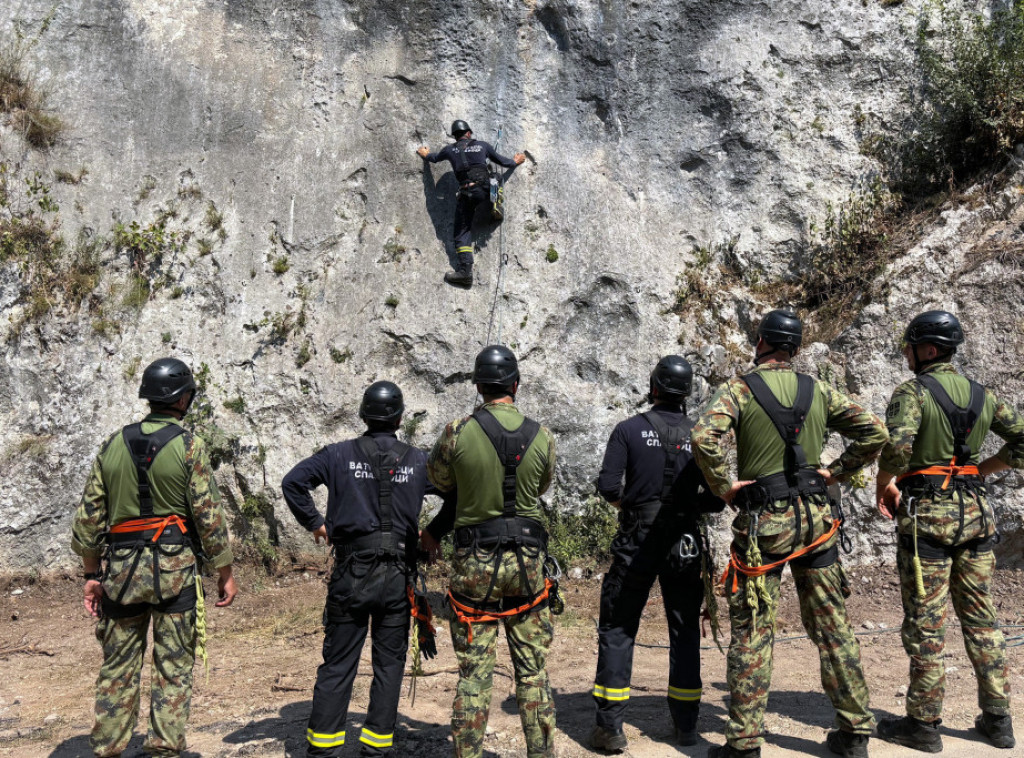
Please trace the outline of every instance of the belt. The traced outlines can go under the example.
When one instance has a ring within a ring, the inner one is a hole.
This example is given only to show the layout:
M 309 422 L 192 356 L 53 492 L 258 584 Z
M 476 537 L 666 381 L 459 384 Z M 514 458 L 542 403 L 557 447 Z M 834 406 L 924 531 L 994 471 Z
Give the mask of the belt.
M 941 490 L 946 490 L 951 480 L 956 479 L 961 481 L 981 477 L 977 465 L 970 465 L 958 466 L 951 462 L 948 466 L 932 466 L 907 472 L 897 478 L 897 482 L 902 483 L 907 480 L 916 477 L 926 477 L 925 481 L 931 482 L 936 478 L 942 478 Z M 905 486 L 912 486 L 910 483 Z
M 404 536 L 400 536 L 392 532 L 375 532 L 338 543 L 336 547 L 337 554 L 341 559 L 363 554 L 402 560 L 409 564 L 415 564 L 415 546 L 410 544 Z
M 187 528 L 183 519 L 175 514 L 164 518 L 144 518 L 134 519 L 120 523 L 110 528 L 106 536 L 108 543 L 135 543 L 150 542 L 156 544 L 184 544 L 187 540 L 186 536 Z
M 500 516 L 475 525 L 459 527 L 455 530 L 454 539 L 456 547 L 467 547 L 475 543 L 488 544 L 524 544 L 534 546 L 546 547 L 548 536 L 542 524 L 534 519 L 518 516 L 511 518 Z

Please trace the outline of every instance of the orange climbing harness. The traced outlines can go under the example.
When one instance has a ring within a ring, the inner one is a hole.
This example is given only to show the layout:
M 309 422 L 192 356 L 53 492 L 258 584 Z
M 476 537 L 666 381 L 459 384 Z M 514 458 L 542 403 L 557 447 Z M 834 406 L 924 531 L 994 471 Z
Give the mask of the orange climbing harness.
M 468 634 L 468 642 L 472 642 L 473 637 L 472 630 L 472 623 L 483 623 L 497 621 L 529 612 L 548 599 L 553 583 L 551 579 L 544 577 L 544 588 L 529 602 L 514 608 L 503 610 L 487 610 L 471 606 L 456 599 L 449 589 L 448 598 L 458 622 L 467 624 Z
M 786 563 L 806 555 L 832 538 L 838 531 L 842 523 L 842 519 L 835 519 L 830 529 L 812 542 L 781 559 L 767 564 L 756 566 L 748 566 L 738 557 L 734 549 L 731 549 L 731 555 L 729 563 L 721 579 L 722 585 L 726 585 L 731 570 L 733 579 L 730 593 L 738 591 L 738 579 L 737 572 L 749 577 L 755 577 L 762 576 L 777 568 L 783 567 Z
M 108 531 L 112 534 L 121 534 L 156 530 L 151 540 L 155 544 L 168 526 L 176 526 L 183 534 L 187 533 L 186 523 L 180 516 L 173 514 L 164 518 L 157 517 L 132 519 L 113 526 Z
M 960 466 L 956 465 L 956 458 L 947 466 L 934 466 L 907 472 L 898 477 L 897 482 L 900 482 L 910 477 L 921 475 L 924 476 L 944 476 L 945 478 L 940 490 L 946 490 L 951 480 L 955 476 L 980 476 L 980 473 L 976 465 L 968 465 Z

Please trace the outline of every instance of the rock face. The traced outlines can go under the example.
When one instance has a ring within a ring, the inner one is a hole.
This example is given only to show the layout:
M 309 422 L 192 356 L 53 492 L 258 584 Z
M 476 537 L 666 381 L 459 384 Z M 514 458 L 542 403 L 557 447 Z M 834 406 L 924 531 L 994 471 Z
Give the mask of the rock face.
M 91 300 L 19 326 L 28 308 L 18 261 L 0 263 L 5 358 L 0 370 L 0 447 L 7 485 L 0 494 L 0 569 L 69 565 L 68 525 L 100 440 L 144 410 L 135 397 L 141 366 L 170 353 L 206 371 L 206 414 L 225 444 L 218 479 L 242 536 L 258 533 L 290 550 L 308 545 L 284 506 L 277 484 L 291 465 L 323 444 L 358 432 L 357 399 L 371 380 L 393 379 L 407 394 L 407 437 L 429 445 L 450 418 L 470 412 L 476 394 L 466 382 L 474 353 L 487 342 L 507 342 L 522 358 L 521 406 L 557 433 L 560 459 L 553 504 L 570 510 L 587 498 L 612 424 L 641 408 L 650 369 L 661 354 L 681 351 L 696 365 L 701 398 L 744 362 L 750 328 L 771 298 L 752 284 L 801 274 L 810 223 L 875 166 L 857 150 L 864 112 L 884 123 L 904 102 L 916 3 L 887 7 L 875 2 L 607 2 L 600 0 L 309 2 L 294 0 L 68 0 L 26 57 L 68 129 L 59 144 L 44 153 L 29 147 L 10 124 L 0 128 L 0 158 L 17 173 L 80 177 L 52 183 L 64 235 L 109 239 L 116 224 L 174 232 L 178 243 L 141 261 L 113 243 L 98 245 L 102 276 Z M 989 254 L 1018 239 L 1024 214 L 1016 188 L 994 197 L 979 192 L 954 208 L 891 268 L 892 286 L 831 343 L 810 346 L 803 367 L 834 379 L 878 413 L 904 372 L 895 349 L 898 330 L 918 310 L 939 305 L 961 313 L 971 339 L 961 357 L 966 370 L 1021 406 L 1022 287 L 1018 256 Z M 505 223 L 479 229 L 476 284 L 469 292 L 445 286 L 456 184 L 446 164 L 427 166 L 413 152 L 422 143 L 439 150 L 451 119 L 464 118 L 503 153 L 526 149 L 530 159 L 508 179 Z M 677 275 L 698 261 L 697 247 L 722 253 L 738 276 L 706 302 L 675 314 Z M 855 496 L 856 561 L 890 555 L 892 540 L 862 493 Z M 1020 554 L 1021 476 L 1012 473 L 994 487 L 1005 508 L 1003 554 Z M 0 29 L 39 30 L 52 2 L 7 0 L 0 9 Z M 130 298 L 133 270 L 152 283 L 140 306 Z

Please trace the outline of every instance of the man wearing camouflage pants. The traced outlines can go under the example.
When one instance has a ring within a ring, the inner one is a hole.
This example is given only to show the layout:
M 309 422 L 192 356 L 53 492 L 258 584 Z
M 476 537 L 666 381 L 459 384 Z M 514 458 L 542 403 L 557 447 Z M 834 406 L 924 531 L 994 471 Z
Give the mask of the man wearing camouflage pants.
M 97 757 L 119 756 L 128 746 L 139 713 L 141 671 L 148 627 L 152 621 L 154 647 L 149 729 L 144 748 L 149 756 L 177 756 L 186 746 L 185 729 L 190 707 L 193 667 L 198 646 L 204 643 L 205 625 L 200 611 L 201 585 L 197 580 L 197 550 L 219 571 L 217 607 L 231 605 L 236 593 L 226 520 L 204 442 L 179 426 L 197 389 L 188 366 L 177 359 L 165 358 L 152 363 L 143 374 L 139 396 L 149 401 L 151 411 L 141 423 L 129 425 L 105 440 L 95 461 L 73 521 L 72 549 L 82 557 L 85 571 L 84 604 L 91 615 L 99 619 L 95 630 L 105 655 L 96 684 L 95 722 L 89 743 Z M 99 564 L 106 550 L 106 570 Z
M 943 656 L 947 600 L 950 596 L 962 629 L 966 651 L 976 672 L 980 713 L 974 725 L 995 747 L 1012 748 L 1015 744 L 1009 707 L 1009 683 L 1005 644 L 990 593 L 996 561 L 993 551 L 997 529 L 993 510 L 987 501 L 984 477 L 1009 468 L 1024 468 L 1024 418 L 989 390 L 958 374 L 950 360 L 964 338 L 960 322 L 952 313 L 931 310 L 914 318 L 905 331 L 902 348 L 909 368 L 917 376 L 896 388 L 885 413 L 891 440 L 882 453 L 876 487 L 879 508 L 888 519 L 895 516 L 898 535 L 898 563 L 904 612 L 902 639 L 911 664 L 905 717 L 881 721 L 877 729 L 880 737 L 927 753 L 943 750 L 939 727 L 945 687 Z M 1007 442 L 995 455 L 980 462 L 979 448 L 990 429 Z
M 455 548 L 449 597 L 454 612 L 450 627 L 460 675 L 453 706 L 452 731 L 456 758 L 481 757 L 491 697 L 498 622 L 504 626 L 515 673 L 516 697 L 529 758 L 553 757 L 555 715 L 545 663 L 553 637 L 548 581 L 544 577 L 547 536 L 540 521 L 539 496 L 548 489 L 554 473 L 554 441 L 550 432 L 522 414 L 513 403 L 520 379 L 515 354 L 503 346 L 488 346 L 477 356 L 472 378 L 485 402 L 473 415 L 448 424 L 428 457 L 428 478 L 442 492 L 458 491 L 455 513 Z M 426 549 L 437 547 L 432 538 L 444 533 L 433 524 L 420 536 Z
M 838 555 L 839 518 L 830 501 L 826 485 L 849 478 L 874 459 L 888 438 L 881 420 L 826 383 L 792 371 L 791 362 L 802 342 L 802 324 L 791 310 L 775 310 L 765 316 L 758 328 L 754 372 L 731 380 L 719 388 L 692 432 L 693 453 L 713 492 L 739 511 L 733 522 L 732 554 L 726 580 L 732 634 L 727 663 L 730 702 L 725 745 L 712 747 L 708 758 L 758 758 L 763 740 L 764 716 L 771 680 L 774 625 L 784 564 L 791 565 L 803 624 L 818 649 L 822 684 L 835 709 L 838 729 L 828 734 L 827 748 L 845 758 L 868 758 L 867 746 L 873 720 L 857 642 L 844 606 L 849 590 Z M 851 440 L 844 452 L 826 468 L 821 461 L 824 440 L 831 429 Z M 732 480 L 723 438 L 731 430 L 735 430 L 738 480 Z

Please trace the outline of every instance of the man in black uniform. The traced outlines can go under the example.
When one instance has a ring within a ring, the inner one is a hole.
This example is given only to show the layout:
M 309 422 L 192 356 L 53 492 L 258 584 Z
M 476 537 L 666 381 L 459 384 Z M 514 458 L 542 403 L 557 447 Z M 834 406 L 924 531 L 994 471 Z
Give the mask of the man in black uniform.
M 679 744 L 692 745 L 697 741 L 696 725 L 701 696 L 699 615 L 704 596 L 701 550 L 705 549 L 697 519 L 701 513 L 721 511 L 725 503 L 712 494 L 690 453 L 690 433 L 693 423 L 685 416 L 685 399 L 692 391 L 692 368 L 684 358 L 670 354 L 659 361 L 650 377 L 650 396 L 654 408 L 617 424 L 609 440 L 598 481 L 599 494 L 620 510 L 619 530 L 610 547 L 614 560 L 603 581 L 601 597 L 597 670 L 593 694 L 597 709 L 596 725 L 590 739 L 592 748 L 622 753 L 628 744 L 622 726 L 629 693 L 635 640 L 641 615 L 656 577 L 660 581 L 670 633 L 669 706 Z
M 360 738 L 362 756 L 390 753 L 407 648 L 410 613 L 408 590 L 414 574 L 419 512 L 428 487 L 425 453 L 396 439 L 404 408 L 402 392 L 394 383 L 380 380 L 365 390 L 359 412 L 368 429 L 361 437 L 329 445 L 296 465 L 283 479 L 282 488 L 286 502 L 301 526 L 312 532 L 318 544 L 323 539 L 334 546 L 336 560 L 329 586 L 325 612 L 324 662 L 318 669 L 307 735 L 307 756 L 336 758 L 344 745 L 347 710 L 361 651 L 371 621 L 373 678 L 367 715 Z M 328 487 L 327 519 L 317 511 L 309 491 L 322 484 Z
M 499 155 L 489 143 L 475 140 L 468 124 L 461 120 L 455 120 L 451 127 L 451 134 L 457 141 L 432 154 L 426 146 L 419 147 L 416 153 L 432 164 L 446 159 L 451 163 L 460 187 L 458 195 L 454 219 L 454 243 L 457 260 L 457 267 L 454 272 L 447 272 L 444 279 L 451 284 L 468 288 L 472 286 L 473 247 L 472 236 L 472 225 L 478 206 L 490 200 L 488 160 L 507 168 L 513 168 L 525 162 L 524 153 L 515 153 L 512 159 Z

